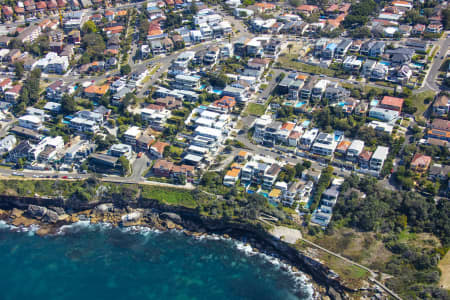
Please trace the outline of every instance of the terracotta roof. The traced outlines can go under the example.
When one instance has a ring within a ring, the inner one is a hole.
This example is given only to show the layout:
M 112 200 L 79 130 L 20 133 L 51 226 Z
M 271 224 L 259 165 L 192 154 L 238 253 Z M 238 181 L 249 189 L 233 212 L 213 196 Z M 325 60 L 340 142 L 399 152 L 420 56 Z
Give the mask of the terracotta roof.
M 254 5 L 260 8 L 265 10 L 270 9 L 275 9 L 276 5 L 269 3 L 261 2 L 263 3 L 257 3 Z
M 86 88 L 85 88 L 84 92 L 86 93 L 102 95 L 106 93 L 109 88 L 109 85 L 102 85 L 100 86 L 92 85 Z
M 415 167 L 419 166 L 423 166 L 428 167 L 431 162 L 432 158 L 431 157 L 420 153 L 416 153 L 413 158 L 411 162 L 411 166 Z
M 127 15 L 127 11 L 125 10 L 119 10 L 121 11 L 117 11 L 116 14 L 118 16 L 126 16 Z
M 112 11 L 106 11 L 105 14 L 105 16 L 110 16 L 114 15 L 114 12 Z
M 244 157 L 249 153 L 243 150 L 240 150 L 237 156 Z
M 68 3 L 64 0 L 57 0 L 57 3 L 58 7 L 62 8 L 66 6 L 67 4 Z
M 301 136 L 302 135 L 301 132 L 297 131 L 292 131 L 289 136 L 290 139 L 299 139 Z
M 235 168 L 235 169 L 228 170 L 226 174 L 226 176 L 233 177 L 238 177 L 240 172 L 240 169 Z
M 318 10 L 318 6 L 312 5 L 301 5 L 297 7 L 297 10 L 304 11 L 313 12 L 314 10 Z
M 25 9 L 23 7 L 15 6 L 14 10 L 15 10 L 16 13 L 24 13 Z
M 3 80 L 0 82 L 0 87 L 4 87 L 11 83 L 13 81 L 9 78 L 7 78 Z
M 161 154 L 163 154 L 163 152 L 165 148 L 165 147 L 169 146 L 169 144 L 164 142 L 158 141 L 154 143 L 151 147 L 151 149 Z
M 230 96 L 223 96 L 221 99 L 217 100 L 213 103 L 214 106 L 221 107 L 231 108 L 235 106 L 236 104 L 235 98 Z
M 160 111 L 164 110 L 165 107 L 162 105 L 153 104 L 149 104 L 146 108 L 158 111 Z
M 113 32 L 119 31 L 119 32 L 123 31 L 124 27 L 119 25 L 120 26 L 114 26 L 105 28 L 104 31 L 108 31 L 112 32 L 115 31 Z
M 369 151 L 365 150 L 364 150 L 360 153 L 359 158 L 366 161 L 369 161 L 373 153 Z
M 287 122 L 283 124 L 280 129 L 283 130 L 285 130 L 290 131 L 294 129 L 295 125 L 296 124 L 291 122 Z
M 14 86 L 10 89 L 6 91 L 10 93 L 14 93 L 18 94 L 21 91 L 22 87 L 23 86 L 19 84 Z
M 170 171 L 172 169 L 173 165 L 173 163 L 168 161 L 164 159 L 159 159 L 157 160 L 156 160 L 153 166 L 153 168 L 158 169 L 166 169 L 164 170 Z
M 38 1 L 40 2 L 36 2 L 36 8 L 39 9 L 46 9 L 47 7 L 47 6 L 46 2 L 42 1 Z
M 57 2 L 55 0 L 51 0 L 47 2 L 47 7 L 51 9 L 56 8 L 57 6 Z
M 400 98 L 388 96 L 384 96 L 381 102 L 381 105 L 384 105 L 396 107 L 400 109 L 402 108 L 404 100 L 403 98 Z
M 344 141 L 341 141 L 338 145 L 336 149 L 340 151 L 345 151 L 343 152 L 347 151 L 347 150 L 351 144 L 351 142 L 347 140 L 342 140 Z
M 13 9 L 9 6 L 3 6 L 2 9 L 4 15 L 8 16 L 13 15 Z

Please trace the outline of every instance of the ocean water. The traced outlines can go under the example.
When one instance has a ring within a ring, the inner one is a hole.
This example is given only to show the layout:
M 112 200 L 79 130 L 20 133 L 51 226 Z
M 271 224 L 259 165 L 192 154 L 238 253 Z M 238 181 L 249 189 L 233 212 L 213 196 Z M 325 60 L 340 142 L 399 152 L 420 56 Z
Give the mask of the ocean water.
M 59 235 L 42 237 L 34 235 L 32 231 L 26 232 L 17 232 L 0 222 L 0 300 L 35 299 L 59 299 L 63 300 L 104 299 L 215 299 L 248 299 L 269 300 L 312 299 L 313 290 L 310 283 L 306 282 L 304 277 L 295 276 L 283 268 L 278 260 L 259 254 L 252 254 L 249 247 L 240 242 L 217 238 L 196 239 L 179 232 L 131 231 L 105 226 L 80 224 L 63 227 Z

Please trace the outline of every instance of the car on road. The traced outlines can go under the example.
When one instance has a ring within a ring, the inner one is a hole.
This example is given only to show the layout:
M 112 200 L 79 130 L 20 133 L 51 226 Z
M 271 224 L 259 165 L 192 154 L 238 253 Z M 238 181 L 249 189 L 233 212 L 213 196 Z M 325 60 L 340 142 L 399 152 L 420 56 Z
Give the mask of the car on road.
M 68 179 L 68 176 L 62 176 L 62 179 Z

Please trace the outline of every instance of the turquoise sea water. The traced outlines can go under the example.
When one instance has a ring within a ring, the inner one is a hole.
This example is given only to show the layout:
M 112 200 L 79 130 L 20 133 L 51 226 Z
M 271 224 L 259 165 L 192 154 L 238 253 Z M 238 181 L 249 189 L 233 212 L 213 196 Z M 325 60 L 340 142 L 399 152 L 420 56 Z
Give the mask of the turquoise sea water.
M 71 226 L 65 229 L 63 234 L 55 236 L 39 237 L 28 232 L 13 232 L 0 223 L 0 300 L 31 299 L 59 299 L 63 300 L 100 299 L 215 299 L 248 299 L 269 300 L 310 299 L 312 292 L 310 284 L 283 270 L 276 261 L 265 258 L 261 254 L 253 255 L 246 253 L 244 244 L 222 239 L 196 239 L 177 232 L 125 232 L 121 229 L 96 226 Z

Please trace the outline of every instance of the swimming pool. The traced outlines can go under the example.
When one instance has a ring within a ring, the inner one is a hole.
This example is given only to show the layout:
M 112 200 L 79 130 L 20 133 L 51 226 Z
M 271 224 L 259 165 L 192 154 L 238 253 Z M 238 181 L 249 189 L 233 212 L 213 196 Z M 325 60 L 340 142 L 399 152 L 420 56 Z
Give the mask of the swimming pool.
M 345 102 L 340 102 L 336 105 L 341 107 L 345 106 Z
M 392 64 L 389 62 L 385 61 L 381 61 L 378 63 L 385 65 L 385 66 L 389 66 Z
M 302 124 L 301 126 L 305 128 L 309 126 L 311 122 L 310 120 L 305 120 Z
M 266 198 L 268 198 L 269 195 L 267 194 L 269 193 L 263 192 L 258 193 Z
M 220 95 L 224 92 L 222 90 L 218 89 L 213 89 L 212 92 L 216 94 Z
M 303 101 L 302 102 L 298 102 L 295 106 L 297 108 L 301 107 L 307 103 Z
M 371 100 L 370 105 L 372 107 L 377 106 L 379 102 L 378 100 Z

